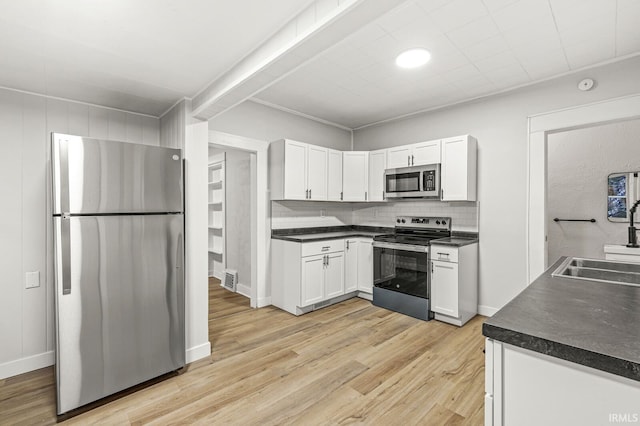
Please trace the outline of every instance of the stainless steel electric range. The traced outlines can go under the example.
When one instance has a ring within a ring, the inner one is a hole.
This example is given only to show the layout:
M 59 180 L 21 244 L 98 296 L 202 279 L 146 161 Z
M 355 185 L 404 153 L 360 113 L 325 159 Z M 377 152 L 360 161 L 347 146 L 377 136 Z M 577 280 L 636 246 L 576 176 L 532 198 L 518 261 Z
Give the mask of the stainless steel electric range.
M 374 253 L 374 273 L 373 304 L 391 310 L 424 320 L 430 320 L 433 316 L 430 310 L 430 282 L 431 278 L 430 259 L 430 242 L 435 239 L 450 237 L 451 233 L 451 218 L 445 217 L 397 217 L 394 233 L 374 237 L 373 247 Z

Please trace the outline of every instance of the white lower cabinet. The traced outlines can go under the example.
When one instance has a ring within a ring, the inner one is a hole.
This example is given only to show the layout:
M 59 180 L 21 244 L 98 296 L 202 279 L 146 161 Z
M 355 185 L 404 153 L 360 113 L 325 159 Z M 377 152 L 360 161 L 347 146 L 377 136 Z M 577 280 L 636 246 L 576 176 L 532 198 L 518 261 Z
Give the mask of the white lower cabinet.
M 557 425 L 579 425 L 584 426 L 640 422 L 640 382 L 529 350 L 487 338 L 485 345 L 485 425 L 489 426 L 516 425 L 520 426 Z
M 337 240 L 303 243 L 272 239 L 271 249 L 272 269 L 272 304 L 288 312 L 298 315 L 311 311 L 315 304 L 345 295 L 345 263 L 344 240 Z
M 371 294 L 373 285 L 373 248 L 372 246 L 373 240 L 370 238 L 359 237 L 345 240 L 345 293 L 358 291 Z
M 432 244 L 431 249 L 431 309 L 434 313 L 437 320 L 460 326 L 467 322 L 477 314 L 478 283 L 478 244 L 474 243 L 460 247 L 447 246 Z
M 324 298 L 324 281 L 325 255 L 303 257 L 301 263 L 302 269 L 301 292 L 301 306 L 307 306 L 322 301 Z
M 369 238 L 360 238 L 358 245 L 358 282 L 357 289 L 362 292 L 372 294 L 373 284 L 373 239 Z
M 358 290 L 358 272 L 359 262 L 358 264 L 359 256 L 359 241 L 355 238 L 345 240 L 345 293 L 353 292 Z
M 324 271 L 324 300 L 329 299 L 345 294 L 344 281 L 344 252 L 337 252 L 335 253 L 326 254 L 326 263 Z
M 458 263 L 446 262 L 434 260 L 432 263 L 432 311 L 452 317 L 458 317 L 459 310 L 458 307 Z

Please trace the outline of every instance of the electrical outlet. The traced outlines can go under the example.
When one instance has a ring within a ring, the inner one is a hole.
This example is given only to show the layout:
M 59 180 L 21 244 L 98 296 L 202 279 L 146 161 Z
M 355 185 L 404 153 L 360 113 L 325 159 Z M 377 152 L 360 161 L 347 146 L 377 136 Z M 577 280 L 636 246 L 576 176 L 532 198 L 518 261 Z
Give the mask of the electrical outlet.
M 32 272 L 26 272 L 25 275 L 25 288 L 29 289 L 30 288 L 35 288 L 40 287 L 40 280 L 39 271 L 36 271 Z
M 320 215 L 321 217 L 325 217 L 326 215 L 326 210 L 322 209 L 320 211 Z

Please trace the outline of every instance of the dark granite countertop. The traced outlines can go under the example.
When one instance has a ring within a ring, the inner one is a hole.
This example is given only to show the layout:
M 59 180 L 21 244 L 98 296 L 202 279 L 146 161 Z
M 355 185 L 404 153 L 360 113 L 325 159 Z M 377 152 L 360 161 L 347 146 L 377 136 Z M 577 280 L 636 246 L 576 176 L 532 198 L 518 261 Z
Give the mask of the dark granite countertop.
M 552 277 L 551 274 L 566 257 L 562 257 L 534 282 L 483 324 L 483 335 L 502 342 L 576 363 L 635 380 L 640 382 L 640 287 L 568 278 Z
M 446 246 L 460 247 L 479 242 L 478 238 L 460 237 L 456 236 L 452 236 L 452 237 L 437 239 L 431 241 L 431 244 L 445 245 Z
M 360 226 L 354 225 L 352 226 L 319 227 L 311 228 L 300 228 L 272 230 L 272 239 L 277 239 L 295 242 L 309 242 L 322 241 L 354 237 L 367 237 L 372 238 L 377 235 L 392 233 L 395 230 L 392 228 L 378 227 Z

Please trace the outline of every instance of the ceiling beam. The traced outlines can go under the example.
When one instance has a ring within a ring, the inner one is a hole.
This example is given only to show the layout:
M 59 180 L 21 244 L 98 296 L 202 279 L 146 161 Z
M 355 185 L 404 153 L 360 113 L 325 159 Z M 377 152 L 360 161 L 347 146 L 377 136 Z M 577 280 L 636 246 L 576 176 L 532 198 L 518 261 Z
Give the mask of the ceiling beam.
M 225 74 L 205 87 L 192 100 L 192 116 L 204 120 L 210 119 L 230 109 L 253 96 L 286 76 L 365 25 L 375 20 L 407 0 L 317 0 L 304 11 L 287 24 L 276 34 L 248 55 Z

